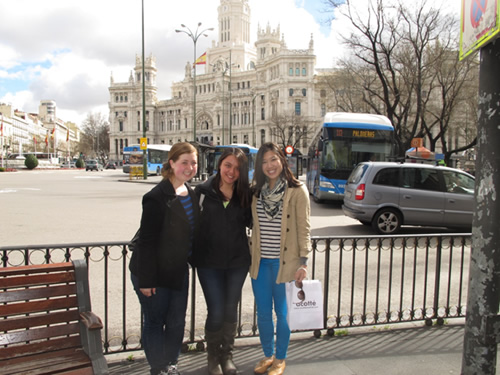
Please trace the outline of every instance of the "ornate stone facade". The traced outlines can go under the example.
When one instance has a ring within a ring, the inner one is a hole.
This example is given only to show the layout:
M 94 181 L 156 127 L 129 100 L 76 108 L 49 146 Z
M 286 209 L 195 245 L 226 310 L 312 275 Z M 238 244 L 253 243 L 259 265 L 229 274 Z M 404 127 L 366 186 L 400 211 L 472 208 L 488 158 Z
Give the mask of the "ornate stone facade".
M 325 109 L 325 99 L 320 94 L 315 73 L 316 60 L 312 35 L 307 49 L 293 50 L 287 48 L 284 36 L 280 34 L 280 28 L 273 29 L 268 25 L 264 28 L 258 27 L 257 40 L 254 45 L 250 45 L 250 8 L 247 0 L 221 0 L 218 9 L 218 38 L 206 52 L 205 72 L 196 74 L 196 138 L 198 142 L 214 145 L 244 143 L 259 147 L 263 142 L 275 141 L 272 117 L 293 113 L 320 125 Z M 173 144 L 180 141 L 193 141 L 193 76 L 190 62 L 186 63 L 184 80 L 172 84 L 172 99 L 157 100 L 155 57 L 149 56 L 145 62 L 146 120 L 148 142 L 152 144 Z M 136 57 L 136 64 L 128 82 L 116 83 L 111 77 L 110 88 L 110 159 L 121 159 L 121 151 L 124 146 L 138 143 L 142 133 L 141 117 L 142 105 L 142 62 L 140 57 Z M 300 141 L 300 151 L 307 154 L 307 147 L 314 133 Z

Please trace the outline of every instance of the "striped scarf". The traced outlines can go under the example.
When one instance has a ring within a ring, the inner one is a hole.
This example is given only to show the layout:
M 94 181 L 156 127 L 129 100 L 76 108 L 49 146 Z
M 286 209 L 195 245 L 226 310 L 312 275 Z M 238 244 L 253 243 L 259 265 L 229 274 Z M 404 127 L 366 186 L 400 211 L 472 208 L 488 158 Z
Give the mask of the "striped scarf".
M 261 200 L 264 211 L 267 217 L 271 221 L 279 214 L 283 199 L 286 187 L 285 180 L 279 179 L 276 183 L 273 189 L 271 190 L 267 181 L 265 183 L 262 188 L 261 193 Z

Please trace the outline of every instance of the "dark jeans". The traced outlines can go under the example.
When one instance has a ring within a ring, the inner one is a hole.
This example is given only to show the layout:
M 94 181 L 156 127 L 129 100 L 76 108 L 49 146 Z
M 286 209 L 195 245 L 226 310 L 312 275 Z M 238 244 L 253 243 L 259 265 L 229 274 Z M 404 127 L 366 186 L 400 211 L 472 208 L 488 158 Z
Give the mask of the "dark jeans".
M 146 357 L 153 373 L 166 368 L 169 363 L 176 363 L 179 355 L 184 335 L 185 320 L 188 296 L 189 273 L 187 270 L 182 291 L 159 287 L 156 288 L 156 294 L 150 297 L 146 297 L 140 292 L 138 280 L 137 276 L 131 275 L 132 282 L 142 308 L 143 318 L 143 322 L 142 343 Z
M 221 330 L 225 322 L 230 323 L 237 323 L 237 309 L 241 296 L 241 291 L 248 272 L 248 266 L 243 267 L 226 269 L 202 268 L 197 268 L 198 277 L 204 293 L 208 312 L 205 327 L 208 331 L 215 332 Z

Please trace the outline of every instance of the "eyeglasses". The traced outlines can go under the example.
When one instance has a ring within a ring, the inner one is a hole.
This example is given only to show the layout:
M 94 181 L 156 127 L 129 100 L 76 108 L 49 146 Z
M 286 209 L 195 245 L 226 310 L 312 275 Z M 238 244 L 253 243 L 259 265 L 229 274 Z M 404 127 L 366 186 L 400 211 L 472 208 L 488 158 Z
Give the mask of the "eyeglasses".
M 302 281 L 298 282 L 297 280 L 295 283 L 295 286 L 300 289 L 297 294 L 297 298 L 301 301 L 304 301 L 305 299 L 305 293 L 303 289 L 303 285 Z

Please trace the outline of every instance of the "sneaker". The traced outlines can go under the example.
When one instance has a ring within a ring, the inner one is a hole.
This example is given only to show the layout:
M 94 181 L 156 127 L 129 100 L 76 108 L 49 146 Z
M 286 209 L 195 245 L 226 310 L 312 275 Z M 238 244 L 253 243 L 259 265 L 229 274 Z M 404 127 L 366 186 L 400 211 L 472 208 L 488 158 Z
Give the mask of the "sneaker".
M 166 372 L 164 372 L 164 374 L 171 375 L 180 375 L 180 373 L 177 368 L 177 365 L 169 365 L 167 368 Z

